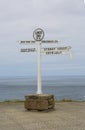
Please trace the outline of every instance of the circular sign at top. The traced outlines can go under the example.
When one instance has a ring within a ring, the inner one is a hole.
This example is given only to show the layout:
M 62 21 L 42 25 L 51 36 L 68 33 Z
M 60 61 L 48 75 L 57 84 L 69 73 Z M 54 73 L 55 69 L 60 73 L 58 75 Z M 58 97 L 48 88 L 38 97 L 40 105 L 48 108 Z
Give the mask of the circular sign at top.
M 36 28 L 38 29 L 34 30 L 33 34 L 33 38 L 37 41 L 42 41 L 44 37 L 44 31 L 40 28 Z

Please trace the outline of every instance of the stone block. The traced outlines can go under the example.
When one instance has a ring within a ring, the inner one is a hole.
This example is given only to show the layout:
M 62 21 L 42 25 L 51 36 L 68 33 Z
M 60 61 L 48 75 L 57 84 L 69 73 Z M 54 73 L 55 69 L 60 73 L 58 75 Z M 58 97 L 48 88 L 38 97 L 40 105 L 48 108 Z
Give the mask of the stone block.
M 53 109 L 55 105 L 54 98 L 54 96 L 49 94 L 36 94 L 34 95 L 29 95 L 25 96 L 25 104 L 24 104 L 26 109 L 29 110 L 42 110 Z

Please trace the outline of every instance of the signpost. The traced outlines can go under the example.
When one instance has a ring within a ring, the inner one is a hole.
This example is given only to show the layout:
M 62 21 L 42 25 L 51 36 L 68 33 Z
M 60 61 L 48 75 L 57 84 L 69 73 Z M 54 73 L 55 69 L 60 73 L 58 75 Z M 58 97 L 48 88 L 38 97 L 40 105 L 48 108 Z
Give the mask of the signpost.
M 42 29 L 38 28 L 35 30 L 34 30 L 33 34 L 34 42 L 33 40 L 29 41 L 31 40 L 27 41 L 17 41 L 21 44 L 36 44 L 37 45 L 37 49 L 35 48 L 23 48 L 22 47 L 21 52 L 30 52 L 28 53 L 33 52 L 37 52 L 37 56 L 38 66 L 38 70 L 37 85 L 37 94 L 42 95 L 43 94 L 42 89 L 42 85 L 41 70 L 41 55 L 45 54 L 46 55 L 62 54 L 70 54 L 71 52 L 70 51 L 71 47 L 69 46 L 59 47 L 41 48 L 41 44 L 45 43 L 48 44 L 54 44 L 59 42 L 59 40 L 43 40 L 44 38 L 44 31 Z M 53 105 L 52 106 L 53 108 Z
M 59 54 L 68 54 L 69 53 L 70 55 L 70 51 L 68 51 L 72 48 L 70 46 L 60 47 L 55 47 L 45 48 L 41 48 L 41 44 L 46 43 L 52 44 L 53 43 L 57 43 L 60 41 L 58 40 L 43 40 L 44 36 L 44 31 L 42 29 L 38 28 L 39 29 L 34 30 L 33 35 L 33 37 L 35 41 L 31 40 L 32 41 L 28 40 L 30 41 L 17 41 L 21 44 L 26 44 L 24 43 L 29 44 L 27 43 L 32 44 L 36 44 L 37 45 L 37 49 L 35 48 L 23 48 L 22 47 L 21 52 L 37 52 L 38 66 L 38 72 L 37 87 L 37 94 L 42 94 L 42 87 L 41 72 L 41 55 L 44 54 L 48 55 Z

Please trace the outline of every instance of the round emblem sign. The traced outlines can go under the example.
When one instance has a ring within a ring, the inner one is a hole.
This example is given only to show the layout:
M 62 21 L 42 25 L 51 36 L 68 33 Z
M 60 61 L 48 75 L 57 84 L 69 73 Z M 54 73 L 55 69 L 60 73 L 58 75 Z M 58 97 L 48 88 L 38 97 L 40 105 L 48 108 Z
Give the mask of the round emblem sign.
M 37 41 L 39 41 L 43 40 L 44 36 L 44 31 L 42 29 L 38 28 L 39 29 L 34 30 L 33 34 L 33 38 Z

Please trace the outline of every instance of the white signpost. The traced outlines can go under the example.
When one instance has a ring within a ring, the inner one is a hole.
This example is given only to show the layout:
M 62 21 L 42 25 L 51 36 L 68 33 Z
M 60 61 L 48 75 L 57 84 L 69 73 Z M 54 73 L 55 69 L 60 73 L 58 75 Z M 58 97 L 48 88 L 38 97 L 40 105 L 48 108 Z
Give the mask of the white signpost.
M 43 43 L 47 43 L 52 44 L 53 43 L 57 43 L 60 41 L 58 40 L 43 40 L 44 36 L 44 31 L 41 29 L 40 28 L 36 29 L 33 33 L 33 36 L 35 41 L 17 41 L 21 44 L 36 44 L 37 45 L 37 49 L 35 48 L 23 48 L 22 47 L 21 52 L 37 52 L 38 66 L 38 72 L 37 87 L 37 94 L 42 94 L 42 85 L 41 70 L 41 55 L 44 54 L 48 55 L 57 54 L 71 54 L 71 51 L 68 51 L 72 48 L 70 46 L 60 47 L 55 47 L 45 48 L 41 48 L 41 44 Z

